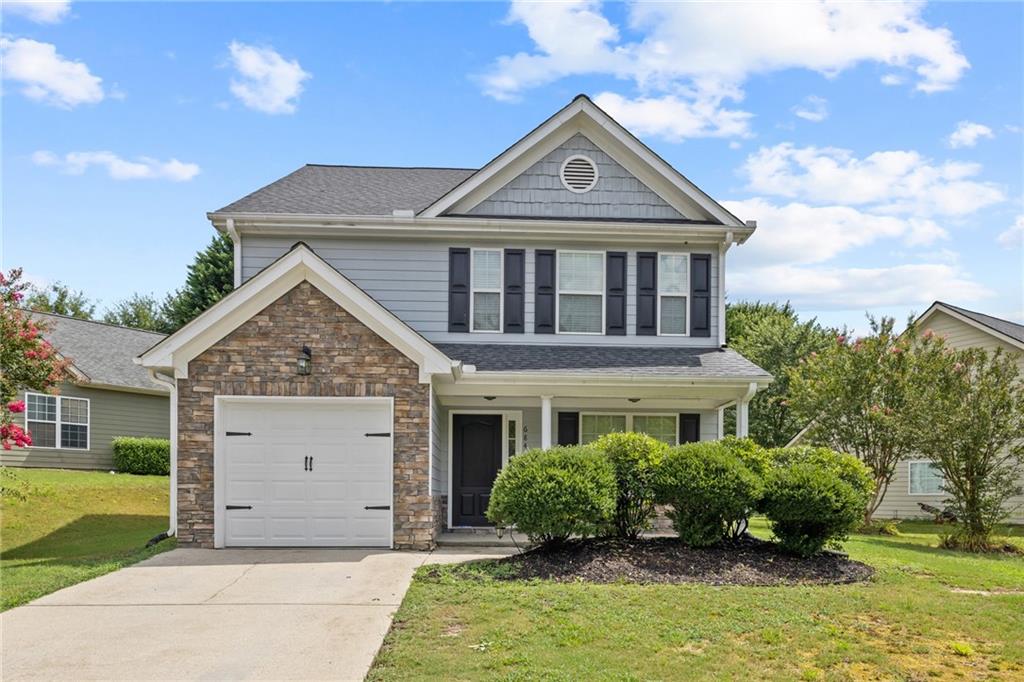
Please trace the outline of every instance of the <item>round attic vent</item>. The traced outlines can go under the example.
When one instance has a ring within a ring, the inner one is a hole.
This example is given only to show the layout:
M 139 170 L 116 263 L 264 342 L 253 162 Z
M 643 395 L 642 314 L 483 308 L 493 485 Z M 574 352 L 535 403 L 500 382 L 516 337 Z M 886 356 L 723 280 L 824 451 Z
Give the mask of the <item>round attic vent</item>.
M 561 166 L 560 177 L 565 188 L 574 193 L 583 193 L 591 190 L 596 184 L 598 177 L 598 171 L 595 162 L 587 156 L 581 155 L 574 155 L 566 159 Z

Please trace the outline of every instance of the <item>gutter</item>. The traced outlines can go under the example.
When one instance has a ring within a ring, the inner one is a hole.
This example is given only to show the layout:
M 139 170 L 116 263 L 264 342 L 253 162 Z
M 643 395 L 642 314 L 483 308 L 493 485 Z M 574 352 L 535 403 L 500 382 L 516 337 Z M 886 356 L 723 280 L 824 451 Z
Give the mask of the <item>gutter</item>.
M 175 380 L 171 377 L 162 373 L 155 369 L 149 369 L 150 374 L 153 380 L 168 387 L 170 394 L 170 454 L 169 509 L 169 527 L 165 534 L 168 538 L 176 535 L 177 519 L 177 434 L 178 430 L 177 411 L 177 403 L 178 397 Z

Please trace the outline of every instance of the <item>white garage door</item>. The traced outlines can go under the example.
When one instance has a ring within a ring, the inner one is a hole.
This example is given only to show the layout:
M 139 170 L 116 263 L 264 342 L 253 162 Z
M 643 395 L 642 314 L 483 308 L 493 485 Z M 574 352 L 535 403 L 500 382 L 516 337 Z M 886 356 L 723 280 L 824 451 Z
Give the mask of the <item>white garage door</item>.
M 391 546 L 392 465 L 390 403 L 371 399 L 354 399 L 342 402 L 326 398 L 295 401 L 278 400 L 222 401 L 216 427 L 222 454 L 223 477 L 217 476 L 222 490 L 224 541 L 225 546 Z

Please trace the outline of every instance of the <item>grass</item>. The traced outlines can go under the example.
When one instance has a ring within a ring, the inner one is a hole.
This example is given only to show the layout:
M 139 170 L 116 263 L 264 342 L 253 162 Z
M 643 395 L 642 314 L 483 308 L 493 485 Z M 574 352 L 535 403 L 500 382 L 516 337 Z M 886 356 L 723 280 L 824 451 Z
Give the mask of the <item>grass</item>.
M 489 567 L 421 569 L 405 597 L 368 680 L 660 680 L 679 679 L 866 680 L 1024 679 L 1024 558 L 1005 555 L 971 555 L 937 548 L 941 528 L 925 522 L 904 522 L 898 536 L 856 535 L 845 545 L 852 558 L 874 565 L 878 571 L 871 583 L 821 587 L 743 587 L 559 584 L 541 581 L 526 583 L 495 580 Z M 766 525 L 755 522 L 754 533 L 768 537 Z M 1016 528 L 1018 544 L 1024 528 Z
M 172 547 L 173 540 L 163 542 L 150 550 L 143 547 L 149 539 L 168 528 L 168 477 L 41 469 L 9 470 L 18 478 L 14 487 L 26 495 L 24 500 L 8 494 L 3 497 L 0 524 L 0 607 L 5 610 L 65 587 L 118 569 Z

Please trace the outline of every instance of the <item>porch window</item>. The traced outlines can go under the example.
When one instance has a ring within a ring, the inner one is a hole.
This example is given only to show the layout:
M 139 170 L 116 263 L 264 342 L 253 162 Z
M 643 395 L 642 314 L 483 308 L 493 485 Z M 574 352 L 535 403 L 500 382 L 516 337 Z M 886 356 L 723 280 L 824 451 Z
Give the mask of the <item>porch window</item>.
M 472 284 L 471 309 L 472 332 L 501 332 L 502 312 L 501 308 L 502 266 L 502 254 L 500 250 L 482 249 L 472 249 L 471 278 Z
M 596 440 L 607 433 L 618 432 L 637 432 L 649 435 L 670 445 L 677 445 L 678 423 L 678 416 L 674 414 L 647 414 L 643 415 L 625 414 L 606 414 L 582 413 L 580 417 L 580 444 L 586 444 Z
M 658 284 L 659 335 L 684 336 L 689 334 L 688 326 L 689 254 L 659 253 Z
M 677 445 L 678 424 L 676 415 L 635 415 L 633 418 L 632 431 L 643 433 L 671 445 Z
M 582 444 L 593 442 L 607 433 L 627 431 L 627 415 L 591 414 L 581 414 L 580 440 Z
M 908 463 L 909 469 L 909 495 L 940 495 L 944 492 L 940 489 L 944 482 L 944 478 L 939 469 L 931 461 L 912 461 Z
M 601 252 L 559 251 L 557 267 L 558 275 L 558 333 L 601 334 L 604 329 L 604 298 L 605 254 Z
M 33 440 L 33 447 L 42 448 L 89 449 L 89 420 L 90 404 L 88 399 L 26 393 L 26 426 Z

